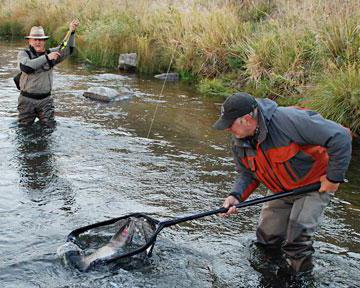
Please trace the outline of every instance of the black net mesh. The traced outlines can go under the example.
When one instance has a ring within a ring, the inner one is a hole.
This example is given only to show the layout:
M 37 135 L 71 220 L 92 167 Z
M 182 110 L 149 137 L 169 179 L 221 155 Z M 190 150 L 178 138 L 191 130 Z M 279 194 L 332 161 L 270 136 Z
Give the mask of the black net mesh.
M 126 262 L 144 260 L 147 256 L 147 250 L 143 251 L 125 259 L 121 256 L 136 250 L 144 246 L 150 239 L 156 229 L 156 221 L 148 217 L 138 216 L 128 216 L 110 224 L 97 226 L 87 230 L 77 235 L 73 240 L 66 243 L 58 249 L 58 255 L 63 259 L 65 263 L 74 266 L 80 270 L 85 271 L 100 264 L 115 263 L 117 259 L 122 262 Z

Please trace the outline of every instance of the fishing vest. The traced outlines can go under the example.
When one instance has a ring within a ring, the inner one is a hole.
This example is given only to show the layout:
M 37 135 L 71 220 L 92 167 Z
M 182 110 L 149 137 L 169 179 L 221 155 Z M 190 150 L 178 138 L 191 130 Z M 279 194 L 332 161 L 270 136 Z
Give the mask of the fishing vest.
M 21 90 L 20 85 L 20 80 L 22 73 L 23 72 L 19 72 L 14 78 L 13 76 L 13 80 L 18 90 Z M 30 59 L 32 59 L 31 53 L 29 49 L 24 49 L 24 50 L 27 54 Z
M 252 172 L 256 179 L 263 184 L 273 192 L 279 192 L 292 190 L 300 187 L 318 182 L 321 176 L 325 174 L 329 158 L 325 148 L 320 146 L 306 145 L 302 146 L 295 143 L 290 143 L 289 145 L 280 147 L 272 147 L 266 141 L 256 145 L 256 149 L 250 148 L 235 149 L 236 155 L 246 169 Z M 249 191 L 244 191 L 243 198 L 247 198 L 252 191 L 249 188 Z
M 43 99 L 51 95 L 52 86 L 53 78 L 52 72 L 55 64 L 53 60 L 49 60 L 46 55 L 52 52 L 48 50 L 44 53 L 38 54 L 33 47 L 29 47 L 29 49 L 25 49 L 19 52 L 18 59 L 21 72 L 16 76 L 14 80 L 18 87 L 21 91 L 21 95 L 29 98 L 38 99 Z M 31 62 L 24 60 L 27 56 L 30 61 Z M 31 61 L 38 61 L 37 63 Z M 41 65 L 38 65 L 40 61 Z

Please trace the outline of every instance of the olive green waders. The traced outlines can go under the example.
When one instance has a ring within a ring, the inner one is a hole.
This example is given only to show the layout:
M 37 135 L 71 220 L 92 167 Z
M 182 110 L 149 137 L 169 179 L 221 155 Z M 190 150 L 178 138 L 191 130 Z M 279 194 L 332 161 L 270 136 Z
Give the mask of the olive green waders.
M 33 123 L 37 117 L 42 125 L 45 125 L 49 127 L 54 127 L 55 123 L 54 114 L 54 108 L 53 99 L 51 96 L 41 99 L 35 99 L 27 97 L 20 95 L 18 101 L 18 120 L 20 125 L 25 126 L 29 125 Z
M 258 243 L 271 247 L 277 247 L 281 246 L 285 254 L 286 261 L 294 271 L 299 272 L 306 271 L 312 268 L 311 257 L 314 252 L 313 243 L 313 236 L 319 223 L 324 209 L 330 201 L 330 193 L 312 192 L 304 195 L 288 197 L 268 202 L 264 204 L 261 213 L 256 234 Z

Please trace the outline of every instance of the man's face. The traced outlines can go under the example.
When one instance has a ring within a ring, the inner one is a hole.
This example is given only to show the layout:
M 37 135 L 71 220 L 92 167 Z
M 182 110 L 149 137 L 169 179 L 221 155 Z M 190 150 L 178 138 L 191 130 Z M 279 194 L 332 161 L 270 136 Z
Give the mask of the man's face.
M 45 39 L 29 39 L 29 45 L 33 47 L 34 48 L 36 52 L 40 53 L 45 52 Z
M 241 138 L 239 139 L 245 138 L 251 136 L 253 136 L 255 132 L 257 124 L 256 120 L 254 119 L 249 115 L 244 116 L 236 119 L 230 127 L 224 130 L 228 131 L 233 134 L 236 138 Z

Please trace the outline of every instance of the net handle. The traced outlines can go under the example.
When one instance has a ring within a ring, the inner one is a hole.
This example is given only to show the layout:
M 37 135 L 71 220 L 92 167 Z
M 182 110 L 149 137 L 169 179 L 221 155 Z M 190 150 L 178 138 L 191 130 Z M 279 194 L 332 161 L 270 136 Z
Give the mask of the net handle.
M 159 222 L 156 230 L 153 235 L 147 243 L 142 247 L 129 253 L 120 256 L 115 259 L 110 260 L 114 261 L 121 258 L 130 257 L 134 255 L 145 251 L 150 247 L 148 256 L 151 252 L 154 245 L 158 234 L 160 233 L 163 228 L 168 227 L 184 222 L 216 214 L 225 213 L 230 209 L 222 207 L 214 210 L 209 211 L 191 215 L 183 217 L 179 217 L 175 219 L 164 221 Z M 320 189 L 320 183 L 316 183 L 286 192 L 282 192 L 271 195 L 242 202 L 236 205 L 235 204 L 236 208 L 240 208 L 247 207 L 286 197 L 295 196 L 317 191 Z
M 286 197 L 299 195 L 311 192 L 318 191 L 320 188 L 320 183 L 316 183 L 286 192 L 282 192 L 259 198 L 242 202 L 234 206 L 237 208 L 241 208 L 263 203 L 274 200 L 280 199 Z M 193 220 L 204 217 L 221 213 L 225 213 L 230 209 L 222 207 L 217 209 L 209 211 L 178 218 L 171 220 L 160 222 L 164 227 L 168 227 L 184 222 Z
M 137 213 L 131 214 L 121 217 L 115 218 L 105 221 L 93 224 L 77 229 L 71 232 L 68 236 L 68 240 L 73 242 L 76 240 L 76 236 L 90 229 L 106 225 L 112 224 L 121 219 L 133 216 L 133 217 L 137 217 L 141 216 L 151 220 L 158 226 L 154 233 L 146 244 L 139 248 L 130 252 L 105 260 L 104 262 L 109 263 L 141 253 L 147 250 L 147 254 L 150 256 L 156 241 L 157 235 L 161 232 L 163 228 L 168 227 L 184 222 L 216 214 L 225 213 L 230 209 L 222 207 L 214 210 L 209 211 L 178 218 L 161 222 L 146 215 L 141 213 Z M 236 205 L 235 204 L 236 208 L 240 208 L 247 207 L 286 197 L 293 196 L 301 195 L 307 193 L 317 191 L 320 189 L 320 183 L 317 183 L 286 192 L 282 192 L 271 195 L 242 202 Z

